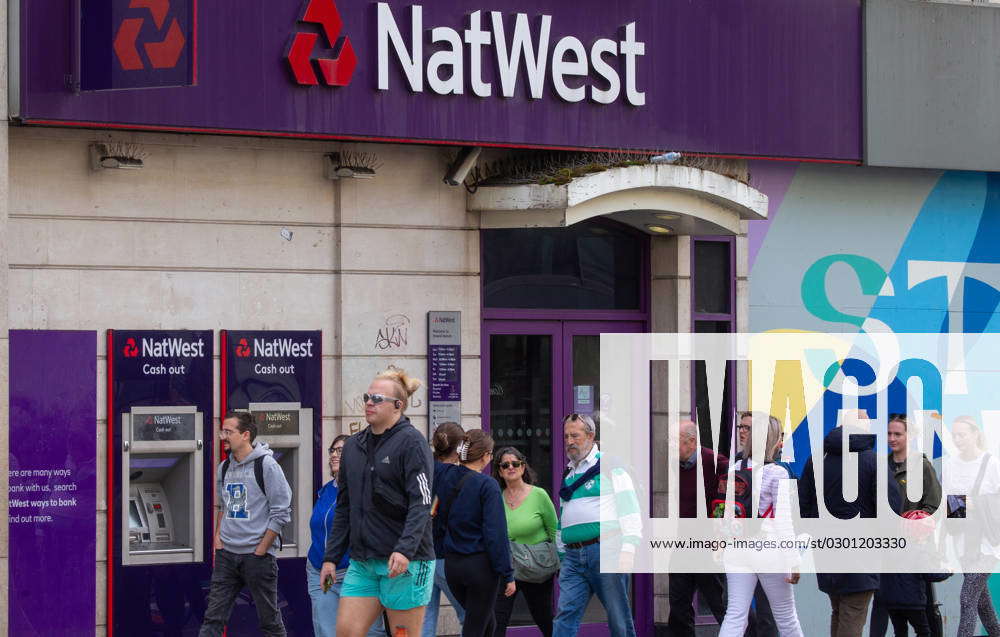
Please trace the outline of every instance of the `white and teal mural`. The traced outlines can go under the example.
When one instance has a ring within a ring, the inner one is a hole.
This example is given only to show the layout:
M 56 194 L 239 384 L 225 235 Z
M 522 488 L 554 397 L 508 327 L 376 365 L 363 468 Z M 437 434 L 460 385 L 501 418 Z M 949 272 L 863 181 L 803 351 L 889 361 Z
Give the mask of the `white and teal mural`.
M 769 220 L 749 223 L 750 331 L 797 330 L 828 332 L 961 333 L 1000 333 L 1000 173 L 888 169 L 768 162 L 754 162 L 751 167 L 753 185 L 767 194 L 771 203 Z M 806 635 L 828 632 L 828 616 L 816 610 L 829 607 L 824 597 L 816 591 L 813 580 L 804 580 L 797 597 Z M 949 634 L 956 630 L 959 576 L 938 587 Z M 893 405 L 890 392 L 890 411 L 907 411 L 905 392 L 901 392 L 900 404 Z M 1000 599 L 1000 578 L 994 576 L 991 586 L 994 600 Z M 926 409 L 941 409 L 940 399 L 932 398 Z

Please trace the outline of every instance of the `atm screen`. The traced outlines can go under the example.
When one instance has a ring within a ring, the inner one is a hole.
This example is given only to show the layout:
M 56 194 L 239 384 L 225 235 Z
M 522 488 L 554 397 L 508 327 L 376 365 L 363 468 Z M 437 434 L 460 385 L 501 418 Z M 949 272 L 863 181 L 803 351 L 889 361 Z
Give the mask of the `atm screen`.
M 135 499 L 129 499 L 129 514 L 130 528 L 137 529 L 145 528 L 145 524 L 143 522 Z

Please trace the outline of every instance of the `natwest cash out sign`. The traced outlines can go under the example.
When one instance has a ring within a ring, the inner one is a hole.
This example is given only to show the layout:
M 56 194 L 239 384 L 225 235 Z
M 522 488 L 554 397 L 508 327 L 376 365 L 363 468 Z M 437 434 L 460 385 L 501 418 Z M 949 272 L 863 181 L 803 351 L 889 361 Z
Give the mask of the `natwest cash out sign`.
M 121 358 L 122 364 L 135 363 L 142 375 L 150 376 L 186 374 L 191 360 L 211 358 L 211 332 L 190 332 L 186 331 L 156 332 L 151 331 L 135 332 L 115 331 L 115 356 Z
M 224 338 L 227 350 L 231 349 L 234 362 L 244 361 L 252 362 L 254 374 L 262 375 L 285 374 L 296 374 L 295 361 L 301 359 L 312 359 L 314 355 L 314 345 L 318 345 L 319 338 L 314 336 L 315 332 L 266 332 L 262 333 L 226 332 Z
M 241 11 L 225 3 L 200 3 L 195 13 L 197 33 L 185 31 L 184 0 L 113 0 L 118 12 L 98 19 L 92 37 L 105 37 L 104 46 L 80 51 L 83 69 L 114 63 L 116 74 L 164 73 L 166 43 L 182 41 L 172 34 L 175 18 L 185 41 L 178 68 L 197 42 L 196 81 L 192 86 L 114 92 L 59 90 L 73 74 L 72 4 L 59 0 L 22 0 L 20 18 L 21 82 L 12 102 L 14 114 L 27 124 L 135 125 L 144 129 L 238 133 L 321 138 L 553 148 L 672 150 L 764 156 L 854 160 L 861 158 L 861 53 L 860 8 L 856 0 L 821 0 L 794 4 L 783 0 L 621 0 L 610 5 L 602 0 L 493 0 L 477 7 L 458 0 L 412 3 L 395 0 L 270 0 Z

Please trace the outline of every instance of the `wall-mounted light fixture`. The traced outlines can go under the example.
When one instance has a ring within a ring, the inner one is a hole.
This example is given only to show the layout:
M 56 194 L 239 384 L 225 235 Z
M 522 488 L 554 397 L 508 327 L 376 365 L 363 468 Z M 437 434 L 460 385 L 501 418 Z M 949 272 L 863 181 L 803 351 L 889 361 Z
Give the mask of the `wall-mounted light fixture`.
M 651 233 L 663 235 L 672 233 L 674 231 L 672 229 L 666 226 L 651 224 L 646 224 L 646 227 Z
M 326 164 L 326 178 L 332 180 L 351 178 L 360 179 L 374 178 L 377 169 L 381 167 L 382 163 L 374 153 L 364 153 L 345 150 L 340 152 L 330 153 L 325 156 Z
M 96 171 L 106 169 L 141 169 L 144 165 L 144 159 L 149 155 L 139 144 L 111 141 L 113 142 L 96 142 L 90 145 L 91 165 L 92 169 Z
M 453 186 L 458 186 L 464 182 L 468 174 L 475 166 L 482 149 L 481 147 L 466 146 L 462 148 L 450 166 L 443 180 L 446 185 Z

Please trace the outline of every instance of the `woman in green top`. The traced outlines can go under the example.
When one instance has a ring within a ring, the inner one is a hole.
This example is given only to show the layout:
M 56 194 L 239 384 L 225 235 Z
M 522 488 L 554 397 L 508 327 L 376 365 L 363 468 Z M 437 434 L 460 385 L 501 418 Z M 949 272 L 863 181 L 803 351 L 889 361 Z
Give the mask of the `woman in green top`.
M 556 534 L 557 517 L 551 498 L 543 488 L 534 485 L 535 475 L 529 466 L 523 453 L 512 447 L 504 447 L 496 456 L 495 475 L 502 489 L 509 539 L 513 542 L 524 544 L 537 544 L 541 542 L 554 542 Z M 495 628 L 494 637 L 502 637 L 506 632 L 517 593 L 523 594 L 532 617 L 544 637 L 551 637 L 553 628 L 552 596 L 554 576 L 541 584 L 516 580 L 516 594 L 510 597 L 499 594 L 495 606 Z

